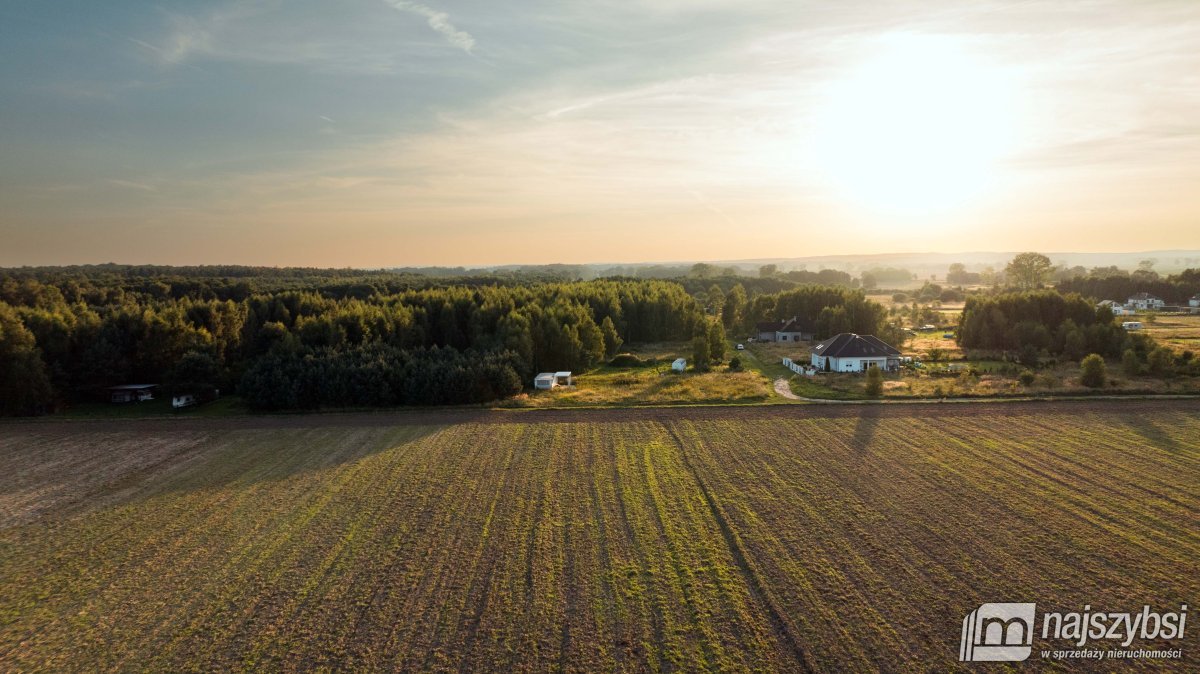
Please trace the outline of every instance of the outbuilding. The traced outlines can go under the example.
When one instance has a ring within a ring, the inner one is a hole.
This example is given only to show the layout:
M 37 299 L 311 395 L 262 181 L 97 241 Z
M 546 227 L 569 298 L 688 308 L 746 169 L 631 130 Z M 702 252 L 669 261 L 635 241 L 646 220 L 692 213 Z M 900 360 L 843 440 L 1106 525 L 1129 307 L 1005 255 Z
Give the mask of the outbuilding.
M 541 390 L 549 390 L 561 386 L 574 386 L 574 381 L 572 371 L 559 371 L 557 372 L 546 372 L 538 374 L 534 380 L 534 388 Z
M 687 363 L 685 358 L 676 358 L 672 363 L 671 368 L 673 372 L 679 372 L 681 373 L 685 371 Z

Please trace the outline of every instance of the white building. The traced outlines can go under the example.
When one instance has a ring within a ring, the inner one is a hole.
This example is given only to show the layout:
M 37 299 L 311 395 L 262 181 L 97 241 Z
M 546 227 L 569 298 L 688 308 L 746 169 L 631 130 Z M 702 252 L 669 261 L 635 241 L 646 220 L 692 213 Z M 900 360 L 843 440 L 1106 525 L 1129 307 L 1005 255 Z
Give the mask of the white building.
M 1122 323 L 1123 330 L 1131 331 L 1135 331 L 1143 329 L 1143 324 L 1138 321 L 1127 321 Z
M 1194 308 L 1200 308 L 1200 294 L 1193 295 L 1188 301 L 1189 307 Z
M 863 372 L 873 365 L 884 370 L 890 370 L 900 367 L 900 351 L 871 335 L 859 335 L 852 333 L 842 333 L 813 346 L 810 363 L 819 371 L 832 372 Z
M 671 368 L 673 372 L 684 372 L 686 368 L 686 360 L 683 358 L 676 358 L 672 363 Z
M 568 371 L 560 371 L 556 372 L 549 372 L 539 373 L 534 380 L 534 388 L 540 390 L 549 390 L 561 386 L 574 386 L 574 382 L 572 372 Z
M 1152 310 L 1161 310 L 1165 305 L 1164 300 L 1145 292 L 1141 292 L 1130 297 L 1127 302 L 1126 306 L 1132 309 L 1141 311 Z
M 1105 300 L 1098 303 L 1097 308 L 1108 308 L 1114 316 L 1122 316 L 1132 312 L 1126 310 L 1124 306 L 1113 300 Z

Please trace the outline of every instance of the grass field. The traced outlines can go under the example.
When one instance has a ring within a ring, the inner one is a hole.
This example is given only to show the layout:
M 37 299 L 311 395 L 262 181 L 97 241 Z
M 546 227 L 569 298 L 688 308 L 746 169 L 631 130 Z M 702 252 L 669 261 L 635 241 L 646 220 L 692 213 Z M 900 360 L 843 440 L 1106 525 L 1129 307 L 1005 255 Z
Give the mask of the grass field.
M 1138 611 L 1144 603 L 1168 611 L 1198 599 L 1200 408 L 1195 401 L 747 408 L 743 407 L 524 412 L 456 411 L 294 417 L 0 424 L 0 667 L 6 671 L 394 669 L 477 671 L 942 671 L 955 669 L 962 616 L 985 601 L 1037 601 L 1040 609 Z M 1153 666 L 1193 671 L 1200 651 L 1190 624 L 1181 660 Z

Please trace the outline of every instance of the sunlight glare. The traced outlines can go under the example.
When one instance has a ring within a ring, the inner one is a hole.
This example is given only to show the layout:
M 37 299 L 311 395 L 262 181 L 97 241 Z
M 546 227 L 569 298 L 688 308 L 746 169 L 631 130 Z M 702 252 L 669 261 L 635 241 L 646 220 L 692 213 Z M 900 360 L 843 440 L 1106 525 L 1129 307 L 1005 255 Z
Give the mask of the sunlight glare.
M 843 196 L 859 207 L 890 214 L 930 214 L 966 205 L 985 191 L 994 178 L 999 161 L 1012 150 L 1015 139 L 1014 87 L 1011 77 L 1001 68 L 983 59 L 956 40 L 945 37 L 906 34 L 889 36 L 871 56 L 824 90 L 823 102 L 815 119 L 815 157 L 820 171 Z

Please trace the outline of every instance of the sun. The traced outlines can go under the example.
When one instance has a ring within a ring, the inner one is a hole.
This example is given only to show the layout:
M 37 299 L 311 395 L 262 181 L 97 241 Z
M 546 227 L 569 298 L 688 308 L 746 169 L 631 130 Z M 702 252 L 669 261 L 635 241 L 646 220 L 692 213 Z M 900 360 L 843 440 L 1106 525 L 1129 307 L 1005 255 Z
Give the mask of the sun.
M 854 205 L 877 212 L 901 214 L 930 214 L 960 207 L 981 195 L 994 180 L 1001 160 L 1012 151 L 1016 134 L 1015 93 L 1012 77 L 1001 67 L 984 59 L 959 41 L 946 37 L 904 34 L 882 38 L 868 57 L 823 89 L 813 125 L 816 167 L 826 181 Z

